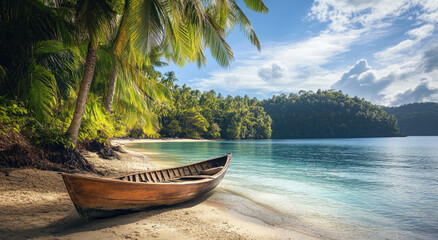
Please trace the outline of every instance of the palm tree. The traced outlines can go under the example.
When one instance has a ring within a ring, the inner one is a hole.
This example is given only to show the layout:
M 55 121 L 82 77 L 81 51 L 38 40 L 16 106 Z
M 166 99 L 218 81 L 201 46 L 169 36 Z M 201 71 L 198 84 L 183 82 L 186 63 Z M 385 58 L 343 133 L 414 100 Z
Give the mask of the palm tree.
M 76 3 L 76 22 L 78 37 L 78 41 L 88 41 L 87 55 L 85 61 L 83 75 L 76 102 L 76 105 L 72 120 L 68 129 L 67 133 L 73 145 L 76 145 L 77 138 L 83 115 L 91 83 L 92 82 L 95 68 L 97 51 L 99 44 L 99 39 L 104 39 L 104 36 L 107 36 L 111 28 L 111 21 L 114 20 L 115 13 L 108 4 L 106 0 L 78 0 Z
M 176 77 L 175 72 L 171 71 L 164 73 L 164 78 L 161 79 L 161 81 L 165 86 L 169 88 L 173 88 L 174 87 L 174 83 L 179 80 Z
M 131 64 L 135 65 L 140 70 L 151 69 L 153 65 L 162 64 L 159 60 L 165 52 L 156 49 L 159 45 L 164 50 L 164 37 L 171 38 L 175 38 L 174 28 L 170 22 L 177 22 L 180 15 L 179 11 L 180 7 L 180 1 L 171 0 L 167 1 L 139 0 L 126 0 L 124 6 L 123 11 L 116 35 L 113 41 L 113 53 L 115 57 L 123 59 Z M 107 112 L 111 112 L 112 105 L 116 90 L 117 80 L 121 67 L 114 64 L 112 68 L 108 84 L 107 92 L 104 105 Z
M 113 43 L 113 55 L 120 57 L 121 53 L 123 49 L 123 43 L 127 41 L 126 35 L 127 19 L 130 7 L 130 0 L 125 0 L 123 15 L 122 15 L 116 36 Z M 117 67 L 118 66 L 114 65 L 111 70 L 106 99 L 105 98 L 104 106 L 108 113 L 110 113 L 114 97 L 116 85 L 117 73 Z
M 148 51 L 151 46 L 159 46 L 161 41 L 165 41 L 166 46 L 171 46 L 173 54 L 169 54 L 173 61 L 182 65 L 187 61 L 198 61 L 199 65 L 205 64 L 205 57 L 202 49 L 205 46 L 210 47 L 212 54 L 221 65 L 228 66 L 233 57 L 231 49 L 225 41 L 224 36 L 234 25 L 232 24 L 239 24 L 241 28 L 249 38 L 254 45 L 260 50 L 260 44 L 256 35 L 248 19 L 234 0 L 227 0 L 220 3 L 216 1 L 206 1 L 205 9 L 200 2 L 186 0 L 182 2 L 175 1 L 126 0 L 123 13 L 114 43 L 114 55 L 120 56 L 122 50 L 128 44 L 127 39 L 133 36 L 140 36 L 147 41 L 140 45 L 146 46 L 144 50 Z M 105 108 L 109 113 L 111 111 L 117 80 L 117 66 L 113 66 L 108 84 L 108 88 L 105 103 Z M 266 13 L 267 9 L 261 0 L 248 0 L 244 3 L 254 11 Z M 129 19 L 146 19 L 146 21 L 135 21 L 136 26 L 130 28 L 128 22 L 133 21 Z M 200 43 L 204 40 L 204 44 Z

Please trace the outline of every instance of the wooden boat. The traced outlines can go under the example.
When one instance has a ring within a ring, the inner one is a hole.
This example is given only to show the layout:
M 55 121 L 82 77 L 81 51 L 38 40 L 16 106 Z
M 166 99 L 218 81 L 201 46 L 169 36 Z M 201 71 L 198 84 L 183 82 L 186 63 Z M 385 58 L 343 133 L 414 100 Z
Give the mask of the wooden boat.
M 63 179 L 69 194 L 78 212 L 83 218 L 87 219 L 106 217 L 134 211 L 138 211 L 158 206 L 163 206 L 175 204 L 187 201 L 195 198 L 200 195 L 209 191 L 214 188 L 221 182 L 230 163 L 231 153 L 226 155 L 199 162 L 179 167 L 132 174 L 115 178 L 109 178 L 93 177 L 76 174 L 62 174 Z

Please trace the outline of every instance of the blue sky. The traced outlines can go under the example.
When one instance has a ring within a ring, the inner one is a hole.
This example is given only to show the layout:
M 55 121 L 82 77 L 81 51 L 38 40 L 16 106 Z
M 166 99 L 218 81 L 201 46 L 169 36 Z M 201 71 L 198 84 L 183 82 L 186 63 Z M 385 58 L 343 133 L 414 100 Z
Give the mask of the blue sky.
M 262 45 L 261 52 L 257 51 L 237 28 L 226 38 L 233 50 L 236 59 L 229 68 L 220 67 L 209 55 L 207 65 L 199 69 L 195 64 L 187 64 L 183 68 L 172 65 L 157 70 L 162 72 L 175 71 L 179 85 L 186 84 L 194 89 L 207 90 L 213 89 L 226 95 L 247 95 L 261 99 L 270 97 L 275 94 L 295 92 L 302 90 L 335 89 L 340 90 L 352 96 L 358 96 L 379 105 L 398 105 L 413 102 L 438 101 L 438 0 L 328 0 L 306 1 L 264 0 L 269 9 L 269 14 L 260 14 L 244 9 L 252 23 Z

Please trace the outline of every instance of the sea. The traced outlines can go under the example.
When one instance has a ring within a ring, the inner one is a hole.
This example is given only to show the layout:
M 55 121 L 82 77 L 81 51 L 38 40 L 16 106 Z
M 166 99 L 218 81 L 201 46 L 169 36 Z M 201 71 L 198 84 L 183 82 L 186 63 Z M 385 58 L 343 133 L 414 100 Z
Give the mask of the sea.
M 220 202 L 231 204 L 230 209 L 260 220 L 267 224 L 285 227 L 329 239 L 438 239 L 438 136 L 414 136 L 410 137 L 384 138 L 316 139 L 252 140 L 230 141 L 147 143 L 130 144 L 129 148 L 140 149 L 152 153 L 151 157 L 165 166 L 172 167 L 206 159 L 232 152 L 232 160 L 225 178 L 213 194 L 218 194 Z

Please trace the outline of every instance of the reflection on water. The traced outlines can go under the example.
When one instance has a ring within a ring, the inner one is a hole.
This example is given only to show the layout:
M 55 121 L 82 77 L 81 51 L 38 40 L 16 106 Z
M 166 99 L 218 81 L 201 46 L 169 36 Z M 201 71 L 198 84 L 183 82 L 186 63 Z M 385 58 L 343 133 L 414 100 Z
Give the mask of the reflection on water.
M 332 226 L 347 226 L 370 238 L 409 239 L 432 239 L 438 236 L 438 137 L 408 137 L 404 138 L 331 139 L 234 141 L 170 143 L 147 143 L 131 145 L 133 147 L 163 153 L 152 157 L 173 166 L 201 160 L 232 152 L 233 156 L 230 168 L 221 186 L 223 189 L 242 195 L 255 202 L 277 210 L 283 214 L 292 216 L 310 223 L 315 222 Z

